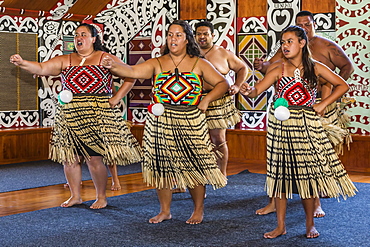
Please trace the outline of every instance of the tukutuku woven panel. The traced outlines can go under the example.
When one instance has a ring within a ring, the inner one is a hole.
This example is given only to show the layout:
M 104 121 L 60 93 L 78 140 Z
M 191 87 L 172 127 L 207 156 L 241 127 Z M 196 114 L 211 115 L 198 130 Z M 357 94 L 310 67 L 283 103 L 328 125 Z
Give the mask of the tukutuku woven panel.
M 0 111 L 9 111 L 32 110 L 38 109 L 37 80 L 33 78 L 32 74 L 29 73 L 20 69 L 9 62 L 9 58 L 13 54 L 19 53 L 24 59 L 32 61 L 37 61 L 37 34 L 8 33 L 0 32 L 0 107 Z

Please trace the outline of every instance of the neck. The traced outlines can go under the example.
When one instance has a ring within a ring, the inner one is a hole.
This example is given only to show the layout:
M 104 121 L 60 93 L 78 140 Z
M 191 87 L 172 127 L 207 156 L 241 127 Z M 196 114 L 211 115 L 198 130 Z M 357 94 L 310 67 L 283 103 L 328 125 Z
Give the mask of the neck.
M 316 38 L 316 34 L 315 33 L 312 37 L 308 38 L 309 42 L 314 40 Z
M 95 52 L 94 48 L 92 51 L 86 52 L 86 54 L 83 54 L 77 51 L 77 54 L 81 57 L 87 57 L 91 55 Z
M 214 44 L 212 42 L 212 45 L 206 48 L 202 48 L 201 51 L 203 52 L 203 56 L 205 56 L 214 48 Z
M 302 60 L 296 59 L 288 59 L 286 60 L 296 68 L 299 68 L 302 63 Z

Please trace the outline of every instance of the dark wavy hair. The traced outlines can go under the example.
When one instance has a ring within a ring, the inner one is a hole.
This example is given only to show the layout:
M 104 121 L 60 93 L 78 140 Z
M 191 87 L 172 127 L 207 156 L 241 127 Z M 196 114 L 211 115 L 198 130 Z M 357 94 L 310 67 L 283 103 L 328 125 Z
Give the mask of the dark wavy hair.
M 200 54 L 200 49 L 194 38 L 193 31 L 191 27 L 186 21 L 182 20 L 175 20 L 169 25 L 168 29 L 173 25 L 178 25 L 182 27 L 186 35 L 186 39 L 188 42 L 186 46 L 186 50 L 187 54 L 191 57 L 195 56 L 200 57 L 201 53 Z M 162 55 L 165 55 L 169 53 L 169 49 L 168 47 L 167 40 L 166 42 L 163 49 L 162 50 Z
M 93 46 L 94 50 L 97 51 L 107 51 L 107 50 L 104 46 L 103 48 L 102 42 L 99 35 L 97 30 L 93 25 L 85 23 L 81 23 L 76 29 L 76 30 L 80 27 L 84 26 L 87 27 L 90 32 L 91 36 L 96 38 L 94 43 Z
M 200 27 L 204 26 L 210 28 L 211 33 L 213 34 L 214 32 L 214 26 L 211 22 L 207 21 L 201 21 L 195 24 L 195 32 L 199 26 Z
M 302 49 L 302 62 L 304 73 L 303 78 L 305 78 L 308 82 L 310 88 L 312 88 L 316 87 L 318 83 L 318 79 L 315 73 L 315 64 L 311 57 L 311 54 L 308 47 L 308 39 L 304 29 L 298 26 L 288 26 L 281 32 L 281 36 L 279 37 L 282 37 L 284 33 L 290 32 L 294 32 L 297 37 L 298 37 L 299 41 L 304 40 L 306 41 L 304 46 Z
M 309 16 L 314 23 L 314 17 L 312 13 L 308 11 L 301 11 L 296 14 L 296 18 L 298 17 Z

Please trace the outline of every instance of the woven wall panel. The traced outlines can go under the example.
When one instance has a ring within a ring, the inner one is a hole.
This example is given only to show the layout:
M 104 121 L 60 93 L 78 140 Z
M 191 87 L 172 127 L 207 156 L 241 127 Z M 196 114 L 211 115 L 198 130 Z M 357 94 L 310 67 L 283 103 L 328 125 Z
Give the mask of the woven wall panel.
M 37 80 L 33 78 L 32 74 L 18 68 L 9 62 L 9 59 L 12 54 L 19 53 L 25 60 L 37 61 L 36 53 L 37 41 L 36 42 L 37 36 L 34 34 L 4 33 L 0 33 L 0 60 L 1 64 L 0 69 L 0 111 L 9 111 L 32 110 L 38 109 Z

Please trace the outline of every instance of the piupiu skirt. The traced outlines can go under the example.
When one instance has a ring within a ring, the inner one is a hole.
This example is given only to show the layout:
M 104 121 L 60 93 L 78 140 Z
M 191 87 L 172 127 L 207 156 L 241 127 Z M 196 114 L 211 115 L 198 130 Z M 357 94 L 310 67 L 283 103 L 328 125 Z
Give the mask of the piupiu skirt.
M 334 148 L 337 154 L 343 154 L 343 145 L 347 145 L 348 150 L 350 144 L 352 140 L 351 134 L 347 128 L 350 121 L 350 117 L 343 108 L 342 110 L 340 106 L 341 103 L 334 102 L 326 107 L 326 108 L 324 117 L 321 120 L 328 137 Z
M 194 188 L 195 186 L 208 184 L 212 185 L 214 189 L 224 187 L 227 181 L 226 177 L 222 174 L 218 167 L 215 154 L 212 150 L 213 146 L 210 140 L 207 123 L 205 116 L 196 106 L 187 106 L 164 104 L 165 108 L 163 115 L 157 117 L 149 113 L 147 116 L 143 139 L 144 161 L 142 167 L 144 182 L 159 189 L 167 188 L 171 189 L 175 187 L 182 188 Z
M 208 107 L 206 112 L 206 116 L 209 129 L 226 129 L 234 126 L 241 121 L 241 114 L 239 110 L 235 106 L 232 96 L 226 95 L 226 94 L 221 98 L 211 102 Z
M 111 109 L 108 101 L 111 96 L 95 94 L 74 94 L 72 102 L 62 105 L 58 103 L 55 118 L 55 124 L 52 131 L 52 135 L 50 145 L 50 159 L 56 162 L 67 164 L 74 162 L 77 155 L 82 155 L 87 160 L 93 155 L 101 155 L 105 164 L 110 165 L 126 165 L 142 161 L 142 151 L 140 145 L 130 131 L 126 122 L 122 117 L 118 108 Z
M 311 107 L 297 106 L 289 106 L 290 114 L 290 118 L 285 121 L 277 120 L 274 116 L 274 110 L 272 106 L 270 110 L 267 137 L 267 173 L 266 186 L 268 197 L 282 197 L 282 193 L 286 193 L 286 198 L 292 198 L 292 195 L 297 193 L 303 199 L 314 197 L 318 197 L 320 192 L 329 197 L 342 197 L 354 196 L 357 190 L 350 179 L 345 170 L 326 134 L 319 118 Z

